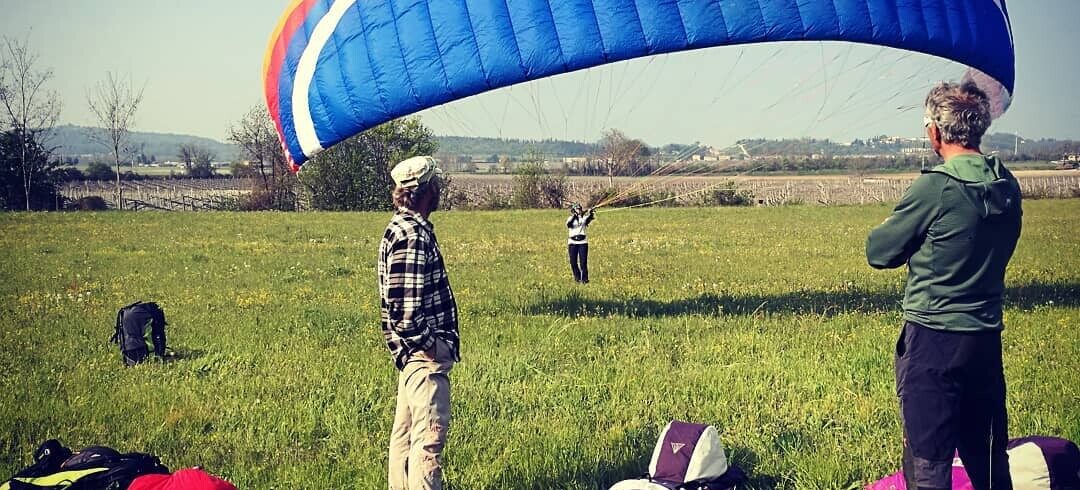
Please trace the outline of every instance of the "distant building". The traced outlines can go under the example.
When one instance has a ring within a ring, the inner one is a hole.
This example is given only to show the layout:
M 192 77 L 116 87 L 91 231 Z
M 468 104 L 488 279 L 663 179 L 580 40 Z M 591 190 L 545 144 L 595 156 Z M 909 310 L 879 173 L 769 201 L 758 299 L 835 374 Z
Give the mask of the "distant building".
M 1062 159 L 1057 161 L 1051 162 L 1052 164 L 1056 164 L 1059 169 L 1070 170 L 1080 168 L 1080 154 L 1065 154 Z
M 474 167 L 476 172 L 481 173 L 498 173 L 501 171 L 501 167 L 499 163 L 489 162 L 478 162 L 474 161 L 472 164 Z

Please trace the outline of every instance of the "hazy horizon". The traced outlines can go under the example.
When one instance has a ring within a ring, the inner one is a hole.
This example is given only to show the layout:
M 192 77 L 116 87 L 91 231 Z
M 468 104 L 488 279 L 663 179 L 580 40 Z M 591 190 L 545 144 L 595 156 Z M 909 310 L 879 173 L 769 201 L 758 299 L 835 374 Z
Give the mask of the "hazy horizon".
M 740 138 L 827 138 L 842 142 L 876 135 L 919 136 L 922 130 L 920 106 L 927 86 L 937 80 L 959 78 L 964 67 L 929 56 L 854 44 L 805 42 L 722 47 L 633 60 L 498 90 L 418 113 L 437 135 L 594 141 L 604 129 L 617 128 L 652 145 L 694 142 L 722 147 Z M 226 128 L 255 104 L 262 104 L 261 68 L 269 36 L 290 0 L 215 2 L 196 0 L 175 4 L 114 0 L 93 3 L 74 0 L 0 0 L 0 36 L 27 38 L 40 57 L 38 68 L 52 68 L 56 76 L 49 87 L 61 93 L 64 105 L 61 124 L 94 125 L 85 102 L 86 91 L 109 71 L 119 72 L 145 87 L 145 98 L 137 116 L 136 131 L 192 135 L 224 140 Z M 1080 82 L 1080 65 L 1060 56 L 1080 46 L 1073 23 L 1080 15 L 1080 1 L 1048 0 L 1038 3 L 1013 1 L 1010 5 L 1017 51 L 1017 87 L 1012 108 L 989 131 L 1015 133 L 1030 138 L 1080 139 L 1080 100 L 1072 91 Z

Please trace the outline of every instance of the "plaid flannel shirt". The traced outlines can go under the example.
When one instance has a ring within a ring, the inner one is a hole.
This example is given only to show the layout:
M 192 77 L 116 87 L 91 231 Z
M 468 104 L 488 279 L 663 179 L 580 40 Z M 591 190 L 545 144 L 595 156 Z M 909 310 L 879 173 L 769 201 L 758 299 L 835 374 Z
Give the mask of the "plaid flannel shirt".
M 456 305 L 432 224 L 420 215 L 403 207 L 397 211 L 388 225 L 380 246 L 378 270 L 381 305 L 381 320 L 384 336 L 398 369 L 402 369 L 410 356 L 417 352 L 431 350 L 437 337 L 451 347 L 455 360 L 460 360 L 458 326 Z

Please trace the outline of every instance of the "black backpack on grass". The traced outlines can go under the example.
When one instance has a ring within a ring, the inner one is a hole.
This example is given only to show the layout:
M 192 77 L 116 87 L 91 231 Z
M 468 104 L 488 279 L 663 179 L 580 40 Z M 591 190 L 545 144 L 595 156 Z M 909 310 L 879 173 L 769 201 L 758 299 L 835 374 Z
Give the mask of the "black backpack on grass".
M 164 358 L 166 351 L 165 316 L 163 310 L 155 303 L 136 302 L 118 310 L 114 334 L 110 341 L 118 344 L 124 361 L 128 367 L 144 361 L 148 357 L 151 346 L 155 354 L 160 358 Z M 150 341 L 146 338 L 149 332 Z
M 130 453 L 122 454 L 108 447 L 92 446 L 75 453 L 55 440 L 49 440 L 42 444 L 34 454 L 34 463 L 18 473 L 9 480 L 0 484 L 0 490 L 126 490 L 133 480 L 140 476 L 148 474 L 170 474 L 168 468 L 162 465 L 157 457 L 142 453 Z

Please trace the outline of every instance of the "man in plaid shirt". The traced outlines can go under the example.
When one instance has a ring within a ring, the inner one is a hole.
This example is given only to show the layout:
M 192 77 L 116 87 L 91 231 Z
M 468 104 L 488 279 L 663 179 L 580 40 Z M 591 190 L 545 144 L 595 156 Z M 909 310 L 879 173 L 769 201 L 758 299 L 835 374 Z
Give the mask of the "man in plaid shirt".
M 389 463 L 389 489 L 394 490 L 442 490 L 441 456 L 450 422 L 450 388 L 449 373 L 459 358 L 459 342 L 456 304 L 429 216 L 438 206 L 441 188 L 441 171 L 432 157 L 421 156 L 398 163 L 390 173 L 396 184 L 393 197 L 397 210 L 388 225 L 380 246 L 378 269 L 383 333 L 399 372 L 397 406 L 390 440 Z

